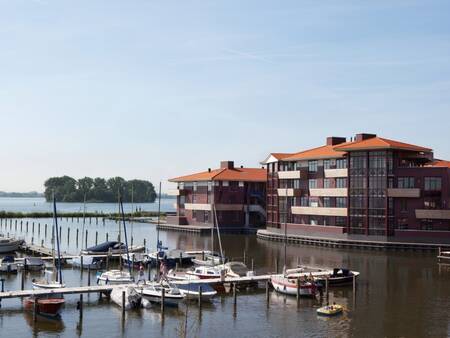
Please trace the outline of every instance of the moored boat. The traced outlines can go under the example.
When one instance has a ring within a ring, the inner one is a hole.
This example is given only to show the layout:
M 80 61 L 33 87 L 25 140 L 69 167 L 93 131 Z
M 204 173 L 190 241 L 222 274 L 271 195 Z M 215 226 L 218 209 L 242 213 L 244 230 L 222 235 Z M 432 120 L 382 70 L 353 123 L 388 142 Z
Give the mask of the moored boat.
M 134 279 L 128 271 L 112 270 L 111 270 L 101 273 L 97 273 L 97 284 L 100 285 L 111 285 L 130 284 L 134 282 Z
M 289 295 L 297 295 L 297 292 L 299 292 L 299 295 L 303 297 L 315 297 L 318 289 L 316 283 L 312 280 L 303 280 L 300 278 L 294 278 L 287 276 L 274 276 L 271 278 L 271 282 L 275 290 L 278 292 Z M 298 291 L 298 281 L 300 281 L 300 286 Z
M 185 297 L 180 291 L 177 287 L 170 285 L 166 283 L 164 284 L 157 282 L 149 282 L 135 287 L 137 293 L 138 293 L 144 298 L 152 303 L 162 303 L 162 294 L 164 289 L 164 304 L 170 306 L 177 306 Z
M 41 258 L 37 257 L 26 257 L 22 262 L 18 264 L 18 267 L 27 271 L 40 271 L 44 269 L 45 268 L 45 264 L 43 260 Z
M 73 267 L 77 267 L 77 268 L 81 267 L 82 264 L 84 268 L 93 270 L 97 270 L 102 268 L 103 263 L 103 259 L 100 257 L 98 257 L 86 255 L 87 256 L 83 256 L 83 261 L 81 264 L 81 256 L 73 258 L 69 261 L 69 265 L 70 263 Z
M 142 265 L 143 266 L 147 266 L 149 259 L 148 254 L 144 253 L 130 253 L 129 255 L 125 254 L 121 255 L 122 262 L 127 266 L 131 266 L 138 267 Z
M 340 268 L 335 268 L 332 272 L 324 277 L 319 277 L 315 278 L 315 281 L 325 286 L 326 280 L 328 277 L 328 282 L 330 286 L 336 286 L 349 284 L 353 282 L 353 279 L 358 277 L 360 273 L 355 271 L 352 271 L 348 269 Z
M 141 306 L 141 302 L 142 298 L 140 294 L 136 291 L 134 287 L 127 285 L 120 286 L 114 287 L 110 294 L 110 297 L 112 301 L 121 307 L 123 306 L 123 292 L 125 292 L 125 310 L 140 308 Z
M 28 297 L 23 300 L 23 304 L 25 309 L 30 311 L 34 311 L 35 307 L 35 302 L 37 302 L 36 309 L 38 314 L 45 316 L 51 317 L 55 317 L 59 316 L 62 308 L 65 302 L 64 298 L 57 294 L 53 294 L 48 296 L 38 296 Z
M 22 245 L 24 241 L 20 239 L 17 239 L 5 237 L 0 237 L 0 253 L 8 253 L 16 251 L 19 249 L 20 245 Z
M 90 247 L 86 249 L 81 251 L 81 255 L 94 255 L 121 254 L 125 254 L 127 253 L 127 247 L 124 243 L 116 241 L 108 241 L 98 245 Z M 145 246 L 130 246 L 128 249 L 128 253 L 139 252 L 145 252 Z
M 188 270 L 185 275 L 195 276 L 199 278 L 200 279 L 208 279 L 221 278 L 225 274 L 224 270 L 221 269 L 217 267 L 209 266 L 197 266 L 192 270 Z
M 205 301 L 210 299 L 217 295 L 217 291 L 213 287 L 206 283 L 180 283 L 174 282 L 173 284 L 177 286 L 181 293 L 188 299 L 192 299 L 197 300 L 200 295 L 200 287 L 201 289 L 201 299 Z
M 18 268 L 18 264 L 15 261 L 15 260 L 14 256 L 5 256 L 2 260 L 0 266 L 0 273 L 17 273 Z

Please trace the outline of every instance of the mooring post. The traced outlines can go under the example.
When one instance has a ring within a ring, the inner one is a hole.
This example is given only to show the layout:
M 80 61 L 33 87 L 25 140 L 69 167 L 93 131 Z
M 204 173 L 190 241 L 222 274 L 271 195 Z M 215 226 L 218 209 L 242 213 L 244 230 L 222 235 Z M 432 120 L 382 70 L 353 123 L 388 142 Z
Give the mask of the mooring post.
M 149 261 L 148 266 L 148 281 L 152 280 L 151 279 L 151 264 Z
M 47 238 L 47 225 L 46 223 L 44 227 L 45 231 L 44 229 L 45 234 L 45 238 Z
M 40 223 L 38 223 L 38 235 L 40 235 Z
M 24 290 L 25 280 L 25 268 L 24 268 L 21 273 L 21 290 Z
M 122 292 L 122 315 L 124 319 L 125 313 L 126 307 L 125 309 L 126 301 L 125 303 L 126 298 L 126 294 L 125 290 L 123 291 Z
M 98 225 L 98 215 L 96 218 L 96 225 Z
M 81 255 L 80 258 L 80 272 L 82 277 L 83 271 L 83 266 L 84 268 L 83 263 L 83 255 Z
M 20 230 L 22 233 L 23 227 L 23 222 L 21 219 L 20 224 Z
M 275 273 L 278 274 L 278 260 L 276 257 L 275 262 Z
M 17 220 L 15 220 L 15 231 L 17 231 Z
M 61 240 L 62 236 L 62 226 L 60 226 L 59 229 L 59 237 Z
M 96 231 L 95 240 L 95 245 L 98 245 L 98 231 Z
M 88 268 L 88 286 L 91 286 L 91 267 L 89 263 Z
M 4 284 L 5 280 L 3 277 L 1 280 L 0 278 L 1 284 L 1 292 L 4 292 Z
M 201 313 L 202 307 L 202 286 L 199 286 L 198 291 L 198 302 L 199 310 Z
M 43 249 L 44 245 L 44 241 L 42 238 L 41 242 L 41 246 Z
M 108 242 L 109 235 L 110 234 L 106 233 L 106 241 Z
M 133 236 L 131 236 L 131 248 L 133 245 L 133 240 L 134 242 Z
M 143 241 L 144 251 L 146 250 L 146 240 L 144 237 Z
M 243 255 L 243 263 L 246 264 L 246 251 L 244 248 Z
M 252 257 L 251 262 L 251 271 L 254 271 L 254 260 Z
M 162 288 L 161 306 L 161 312 L 164 316 L 165 304 L 165 290 L 166 289 Z
M 26 223 L 26 233 L 28 233 L 28 220 Z
M 327 275 L 325 282 L 325 286 L 326 298 L 327 304 L 329 301 L 329 277 Z
M 33 221 L 32 224 L 32 233 L 34 234 L 35 223 Z
M 354 274 L 352 280 L 353 284 L 352 282 L 353 286 L 353 297 L 355 300 L 356 296 L 356 277 Z
M 79 238 L 79 230 L 77 227 L 76 232 L 76 244 L 78 248 Z
M 81 321 L 83 317 L 83 295 L 81 292 L 80 296 L 79 305 L 79 317 Z
M 69 245 L 70 242 L 70 227 L 68 227 L 67 232 L 67 241 Z
M 297 288 L 296 293 L 297 301 L 297 305 L 299 305 L 300 299 L 300 277 L 297 277 Z
M 87 247 L 88 235 L 88 231 L 86 228 L 85 235 L 85 247 Z
M 33 319 L 35 323 L 37 321 L 38 307 L 38 302 L 37 298 L 34 298 L 33 315 Z

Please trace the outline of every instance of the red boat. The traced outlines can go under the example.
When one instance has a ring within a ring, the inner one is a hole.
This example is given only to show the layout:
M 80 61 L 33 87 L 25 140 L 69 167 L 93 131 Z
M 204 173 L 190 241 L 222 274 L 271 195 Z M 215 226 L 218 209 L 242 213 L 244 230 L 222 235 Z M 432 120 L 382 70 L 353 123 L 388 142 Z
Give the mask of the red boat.
M 60 314 L 63 304 L 64 306 L 65 300 L 60 296 L 52 295 L 52 298 L 29 297 L 24 299 L 23 304 L 26 310 L 34 311 L 35 303 L 37 300 L 37 313 L 44 316 L 52 317 L 56 317 Z

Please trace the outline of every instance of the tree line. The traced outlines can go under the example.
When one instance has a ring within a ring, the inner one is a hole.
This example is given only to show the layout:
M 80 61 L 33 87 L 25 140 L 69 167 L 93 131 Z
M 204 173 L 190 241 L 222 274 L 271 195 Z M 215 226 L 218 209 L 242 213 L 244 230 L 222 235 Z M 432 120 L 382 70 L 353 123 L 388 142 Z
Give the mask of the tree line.
M 154 185 L 148 181 L 135 179 L 127 181 L 121 177 L 115 177 L 107 179 L 98 177 L 96 178 L 85 177 L 77 180 L 68 176 L 52 177 L 46 180 L 44 184 L 45 190 L 44 195 L 47 201 L 52 201 L 55 193 L 56 200 L 62 202 L 83 202 L 86 197 L 86 202 L 108 202 L 113 203 L 118 201 L 118 195 L 120 194 L 124 202 L 131 202 L 133 201 L 137 203 L 154 202 L 156 197 Z

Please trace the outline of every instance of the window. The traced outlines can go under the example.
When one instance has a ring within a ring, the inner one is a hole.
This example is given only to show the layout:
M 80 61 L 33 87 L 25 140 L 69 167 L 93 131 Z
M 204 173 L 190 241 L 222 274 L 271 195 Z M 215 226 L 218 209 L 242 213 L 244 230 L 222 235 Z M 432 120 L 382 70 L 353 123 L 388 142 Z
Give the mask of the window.
M 331 198 L 329 197 L 324 197 L 323 200 L 323 207 L 331 207 Z
M 324 181 L 324 188 L 332 188 L 332 179 L 328 178 L 325 178 Z
M 331 161 L 329 160 L 325 160 L 323 161 L 324 169 L 331 169 Z
M 339 169 L 346 169 L 347 167 L 347 160 L 345 159 L 337 159 L 336 162 L 336 168 Z
M 440 204 L 440 199 L 438 198 L 434 198 L 426 197 L 424 201 L 424 205 L 425 209 L 435 209 L 439 208 Z
M 347 198 L 343 197 L 337 197 L 336 200 L 336 207 L 339 208 L 346 208 L 347 206 Z
M 229 182 L 227 181 L 223 181 L 222 184 L 223 187 L 228 187 L 229 186 Z
M 298 180 L 293 180 L 293 188 L 295 189 L 299 189 L 300 187 L 300 180 L 296 179 Z
M 309 206 L 312 207 L 318 207 L 319 205 L 319 201 L 318 197 L 310 197 L 309 200 Z
M 207 189 L 209 193 L 212 189 L 212 182 L 207 182 Z
M 336 181 L 336 188 L 346 188 L 347 186 L 347 179 L 345 178 L 337 178 Z
M 407 200 L 405 199 L 400 199 L 400 211 L 403 212 L 407 212 Z
M 425 190 L 428 191 L 437 191 L 441 190 L 442 182 L 441 178 L 439 177 L 426 177 L 424 178 L 425 186 Z
M 346 221 L 347 223 L 346 217 L 336 217 L 335 224 L 337 226 L 346 226 Z
M 310 160 L 312 161 L 308 161 L 308 164 L 309 172 L 317 172 L 318 162 L 317 160 Z
M 399 177 L 398 180 L 398 188 L 414 188 L 415 186 L 415 181 L 414 177 Z
M 193 191 L 197 191 L 197 182 L 193 182 Z
M 309 187 L 309 189 L 312 189 L 317 188 L 317 180 L 315 179 L 309 179 L 308 183 Z
M 243 181 L 239 181 L 238 187 L 239 186 L 240 187 L 244 187 L 244 182 Z
M 300 198 L 300 205 L 303 206 L 309 206 L 309 198 L 306 196 L 304 196 Z

